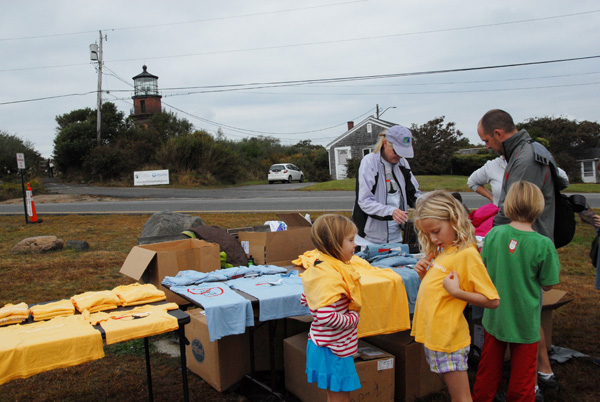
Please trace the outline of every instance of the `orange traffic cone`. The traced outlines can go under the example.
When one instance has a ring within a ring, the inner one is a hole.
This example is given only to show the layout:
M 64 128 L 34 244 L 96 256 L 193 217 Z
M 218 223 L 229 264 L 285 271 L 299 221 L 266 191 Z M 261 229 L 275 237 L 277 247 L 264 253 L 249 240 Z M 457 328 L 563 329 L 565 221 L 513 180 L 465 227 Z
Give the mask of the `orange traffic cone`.
M 28 214 L 30 218 L 30 223 L 40 223 L 42 222 L 41 218 L 39 221 L 38 219 L 36 211 L 31 188 L 30 183 L 27 183 L 27 189 L 26 193 L 27 197 L 27 206 Z

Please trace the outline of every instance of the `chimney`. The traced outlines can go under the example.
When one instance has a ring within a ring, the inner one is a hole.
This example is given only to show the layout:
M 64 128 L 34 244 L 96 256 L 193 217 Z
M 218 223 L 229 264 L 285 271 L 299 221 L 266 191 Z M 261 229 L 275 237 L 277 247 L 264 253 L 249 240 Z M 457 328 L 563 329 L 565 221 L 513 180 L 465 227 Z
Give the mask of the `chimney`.
M 347 123 L 348 131 L 349 131 L 354 128 L 354 122 L 352 121 L 348 121 Z

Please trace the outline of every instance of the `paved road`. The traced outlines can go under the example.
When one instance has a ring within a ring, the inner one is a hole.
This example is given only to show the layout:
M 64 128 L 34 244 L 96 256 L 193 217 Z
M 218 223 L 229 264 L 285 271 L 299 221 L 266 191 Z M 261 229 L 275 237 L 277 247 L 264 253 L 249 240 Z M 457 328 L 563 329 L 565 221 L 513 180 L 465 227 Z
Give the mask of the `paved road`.
M 315 183 L 297 183 L 247 186 L 218 189 L 179 189 L 148 187 L 97 187 L 81 185 L 72 185 L 53 182 L 45 184 L 51 193 L 123 198 L 119 201 L 109 201 L 66 203 L 36 203 L 36 211 L 38 215 L 51 214 L 82 214 L 139 213 L 150 214 L 162 211 L 169 211 L 189 213 L 210 212 L 246 212 L 267 211 L 274 212 L 291 211 L 295 212 L 328 211 L 352 211 L 355 196 L 353 191 L 298 191 L 302 188 Z M 470 208 L 477 208 L 485 204 L 486 200 L 475 192 L 461 193 L 464 203 Z M 0 205 L 0 215 L 8 215 L 23 214 L 23 204 L 13 204 L 9 205 Z M 595 208 L 600 207 L 600 194 L 586 194 L 589 204 Z

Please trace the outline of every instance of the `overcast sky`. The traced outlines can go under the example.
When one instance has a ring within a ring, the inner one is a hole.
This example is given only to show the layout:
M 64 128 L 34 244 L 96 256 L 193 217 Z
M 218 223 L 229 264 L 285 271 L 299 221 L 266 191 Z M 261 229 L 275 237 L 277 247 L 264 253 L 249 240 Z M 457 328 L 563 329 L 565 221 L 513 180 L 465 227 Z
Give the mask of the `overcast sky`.
M 600 116 L 600 4 L 596 1 L 533 0 L 477 1 L 319 0 L 203 1 L 94 1 L 2 1 L 0 22 L 0 130 L 30 141 L 45 158 L 51 156 L 56 129 L 55 116 L 82 108 L 96 108 L 98 76 L 95 64 L 90 61 L 89 44 L 99 43 L 100 29 L 104 37 L 103 101 L 111 101 L 128 116 L 132 108 L 133 76 L 141 73 L 143 64 L 157 77 L 164 108 L 193 123 L 195 127 L 215 134 L 220 127 L 226 137 L 235 140 L 260 135 L 278 137 L 284 145 L 307 139 L 323 146 L 347 130 L 347 121 L 361 122 L 379 107 L 383 119 L 406 126 L 421 125 L 434 118 L 445 115 L 445 122 L 455 122 L 458 129 L 474 144 L 481 144 L 476 132 L 477 121 L 490 108 L 501 108 L 511 113 L 517 123 L 533 117 L 551 116 L 599 122 Z

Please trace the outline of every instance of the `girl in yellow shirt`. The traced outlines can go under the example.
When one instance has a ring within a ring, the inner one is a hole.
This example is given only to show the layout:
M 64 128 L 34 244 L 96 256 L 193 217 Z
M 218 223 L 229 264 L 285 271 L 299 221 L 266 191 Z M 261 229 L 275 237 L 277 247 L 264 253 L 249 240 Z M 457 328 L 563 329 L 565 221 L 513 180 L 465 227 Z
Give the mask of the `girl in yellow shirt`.
M 472 401 L 467 371 L 468 367 L 467 360 L 471 342 L 468 325 L 463 313 L 467 303 L 478 306 L 495 309 L 499 304 L 499 295 L 490 278 L 477 250 L 474 229 L 462 204 L 447 191 L 439 190 L 425 194 L 417 199 L 415 225 L 417 229 L 421 250 L 426 257 L 420 260 L 414 267 L 422 280 L 417 297 L 411 333 L 416 341 L 424 344 L 425 356 L 432 372 L 439 373 L 446 384 L 453 402 Z

